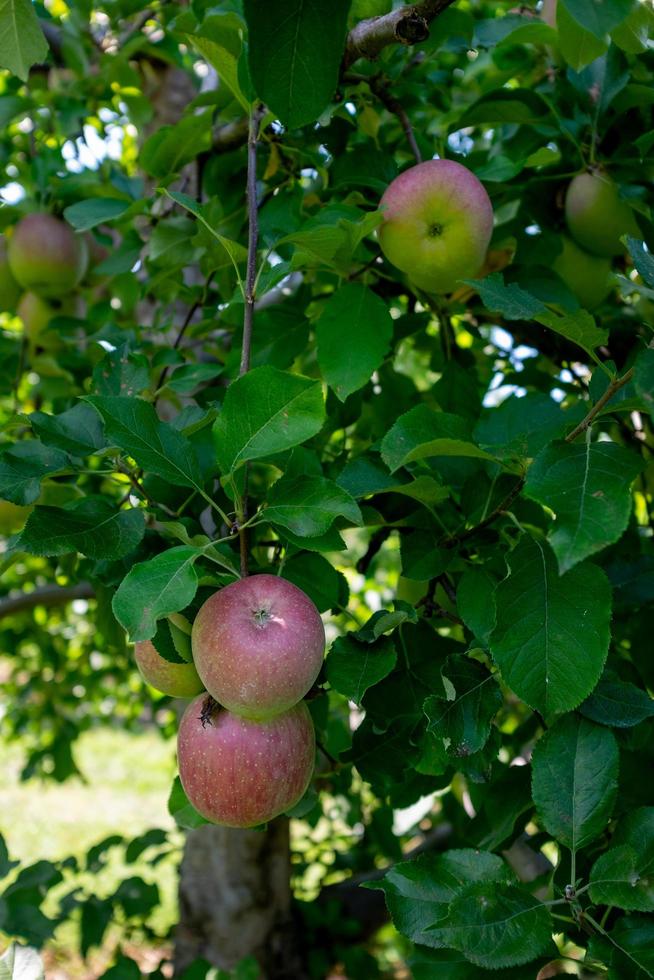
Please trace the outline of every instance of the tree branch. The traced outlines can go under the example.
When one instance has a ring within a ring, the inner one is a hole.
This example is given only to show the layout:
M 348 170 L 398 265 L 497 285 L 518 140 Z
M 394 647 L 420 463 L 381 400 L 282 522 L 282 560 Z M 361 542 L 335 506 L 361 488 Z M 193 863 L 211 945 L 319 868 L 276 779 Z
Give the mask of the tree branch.
M 249 126 L 249 120 L 245 117 L 224 124 L 213 131 L 212 151 L 216 153 L 225 153 L 237 149 L 245 143 L 248 138 Z
M 24 592 L 17 595 L 6 597 L 0 600 L 0 618 L 33 608 L 39 605 L 53 606 L 64 605 L 76 599 L 94 598 L 95 592 L 94 587 L 88 582 L 81 582 L 73 586 L 65 586 L 50 585 L 37 588 L 30 592 Z
M 266 111 L 262 104 L 258 103 L 253 108 L 249 124 L 247 174 L 248 244 L 246 275 L 244 287 L 244 309 L 242 351 L 239 373 L 240 378 L 250 370 L 252 336 L 255 302 L 256 262 L 258 239 L 258 218 L 256 176 L 257 145 L 261 121 Z M 248 520 L 248 472 L 246 463 L 244 479 L 244 487 L 240 510 L 238 516 L 241 576 L 248 576 L 248 540 L 247 531 L 243 526 Z
M 586 431 L 592 423 L 594 419 L 613 396 L 623 387 L 632 380 L 634 373 L 634 369 L 630 368 L 621 378 L 614 379 L 609 385 L 604 393 L 593 406 L 585 417 L 565 438 L 565 442 L 572 442 L 579 435 Z
M 399 120 L 417 164 L 422 163 L 422 155 L 416 140 L 413 128 L 406 111 L 400 101 L 391 94 L 388 87 L 390 81 L 385 81 L 378 76 L 369 79 L 370 89 L 390 112 L 397 116 Z
M 355 25 L 348 35 L 343 62 L 344 70 L 360 58 L 376 59 L 385 46 L 396 43 L 411 45 L 424 40 L 429 36 L 429 24 L 454 1 L 452 0 L 423 0 L 423 2 L 408 5 L 381 16 L 364 20 Z

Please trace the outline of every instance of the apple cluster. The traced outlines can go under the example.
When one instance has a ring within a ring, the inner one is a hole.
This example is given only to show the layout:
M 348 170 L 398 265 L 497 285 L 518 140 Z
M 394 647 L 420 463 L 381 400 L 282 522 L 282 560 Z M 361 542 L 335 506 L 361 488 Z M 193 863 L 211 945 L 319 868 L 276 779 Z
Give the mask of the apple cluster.
M 150 685 L 175 697 L 193 697 L 180 722 L 177 745 L 180 780 L 191 803 L 208 821 L 233 827 L 250 827 L 262 824 L 293 807 L 304 794 L 312 776 L 315 757 L 315 734 L 312 719 L 303 699 L 316 680 L 324 659 L 325 635 L 320 613 L 308 596 L 294 584 L 268 573 L 244 578 L 214 593 L 201 607 L 193 624 L 191 639 L 193 663 L 172 663 L 160 656 L 150 641 L 137 643 L 135 654 L 140 673 Z
M 78 234 L 65 222 L 51 214 L 43 212 L 35 212 L 25 216 L 10 231 L 0 238 L 0 312 L 16 313 L 23 322 L 26 334 L 33 340 L 44 330 L 55 313 L 51 301 L 59 301 L 69 296 L 86 274 L 89 261 L 89 247 L 86 239 Z

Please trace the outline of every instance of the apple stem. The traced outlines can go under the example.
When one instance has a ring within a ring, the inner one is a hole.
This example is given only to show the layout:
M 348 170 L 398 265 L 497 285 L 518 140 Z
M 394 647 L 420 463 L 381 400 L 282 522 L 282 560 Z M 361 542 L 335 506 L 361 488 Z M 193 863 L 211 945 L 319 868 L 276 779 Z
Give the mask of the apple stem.
M 248 240 L 248 248 L 244 297 L 243 337 L 239 376 L 245 375 L 250 370 L 252 337 L 256 292 L 256 260 L 258 240 L 258 222 L 256 169 L 257 147 L 261 122 L 266 110 L 260 102 L 253 107 L 250 117 L 248 141 L 247 170 Z M 248 512 L 248 468 L 246 463 L 244 475 L 244 484 L 237 515 L 239 528 L 240 566 L 242 576 L 246 577 L 249 572 L 248 547 L 248 537 L 246 527 Z

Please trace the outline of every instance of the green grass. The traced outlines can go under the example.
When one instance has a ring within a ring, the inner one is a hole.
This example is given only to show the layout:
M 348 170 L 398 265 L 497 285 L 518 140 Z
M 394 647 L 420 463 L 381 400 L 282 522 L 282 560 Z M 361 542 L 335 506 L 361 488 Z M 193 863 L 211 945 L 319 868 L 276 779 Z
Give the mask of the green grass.
M 3 762 L 3 798 L 0 827 L 12 858 L 26 865 L 42 859 L 57 861 L 72 855 L 82 862 L 89 848 L 111 835 L 122 835 L 128 842 L 153 827 L 170 831 L 169 841 L 175 847 L 172 855 L 151 866 L 147 851 L 133 864 L 126 865 L 122 847 L 109 851 L 107 863 L 97 875 L 67 873 L 65 883 L 52 890 L 43 908 L 47 915 L 56 912 L 58 894 L 70 891 L 72 883 L 79 883 L 98 896 L 110 895 L 125 877 L 138 876 L 158 885 L 162 901 L 148 922 L 163 937 L 177 919 L 177 860 L 183 839 L 167 812 L 167 799 L 175 769 L 174 741 L 162 739 L 155 731 L 134 735 L 104 727 L 84 733 L 75 746 L 75 758 L 84 778 L 73 778 L 62 784 L 39 780 L 19 781 L 24 756 L 19 745 L 0 745 Z M 75 952 L 78 942 L 77 924 L 71 920 L 61 925 L 44 955 L 54 976 L 90 977 L 106 968 L 116 944 L 125 938 L 120 927 L 112 926 L 102 950 L 89 957 L 99 965 L 89 973 Z

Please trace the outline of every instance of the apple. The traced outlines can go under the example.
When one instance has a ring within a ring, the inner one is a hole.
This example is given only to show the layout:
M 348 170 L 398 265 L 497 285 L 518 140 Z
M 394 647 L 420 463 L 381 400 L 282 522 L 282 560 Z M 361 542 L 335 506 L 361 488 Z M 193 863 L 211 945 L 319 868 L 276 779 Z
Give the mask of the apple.
M 388 186 L 380 202 L 385 217 L 378 233 L 382 251 L 388 260 L 410 278 L 419 288 L 432 293 L 451 293 L 459 280 L 474 277 L 479 271 L 485 259 L 493 228 L 493 212 L 490 200 L 482 184 L 472 172 L 457 162 L 442 159 L 426 161 L 405 171 Z
M 304 794 L 312 777 L 315 758 L 315 732 L 308 708 L 303 702 L 267 721 L 259 722 L 240 717 L 218 706 L 206 695 L 200 695 L 187 707 L 180 724 L 177 744 L 180 779 L 190 802 L 207 820 L 228 826 L 246 828 L 265 823 L 294 806 Z
M 21 287 L 16 281 L 10 269 L 7 254 L 8 245 L 6 240 L 3 235 L 0 239 L 0 312 L 14 312 L 21 293 Z
M 34 339 L 40 335 L 47 327 L 52 317 L 56 315 L 55 311 L 48 303 L 35 293 L 28 292 L 23 294 L 17 307 L 17 315 L 22 320 L 25 333 L 29 338 Z
M 135 658 L 138 669 L 145 682 L 157 690 L 172 697 L 185 698 L 193 697 L 203 691 L 204 687 L 193 663 L 174 663 L 167 660 L 159 654 L 151 641 L 140 641 L 135 644 Z
M 577 175 L 569 184 L 565 199 L 565 215 L 569 231 L 577 243 L 594 255 L 609 257 L 623 253 L 625 248 L 620 241 L 620 236 L 627 234 L 640 238 L 640 233 L 630 206 L 620 198 L 617 185 L 602 171 L 594 170 Z
M 11 270 L 15 278 L 23 288 L 46 298 L 65 296 L 80 282 L 86 270 L 88 258 L 88 250 L 84 239 L 76 234 L 70 226 L 52 215 L 44 213 L 32 213 L 22 219 L 15 228 L 8 247 L 8 257 Z
M 291 707 L 305 695 L 316 679 L 323 661 L 325 642 L 324 627 L 316 606 L 302 590 L 287 580 L 271 574 L 258 574 L 240 580 L 216 592 L 200 608 L 192 627 L 192 647 L 195 666 L 207 690 L 221 705 L 246 718 L 267 719 Z
M 609 259 L 590 254 L 578 246 L 575 241 L 564 235 L 562 251 L 555 258 L 552 267 L 569 288 L 582 306 L 591 311 L 595 309 L 604 300 L 611 290 L 611 264 Z

